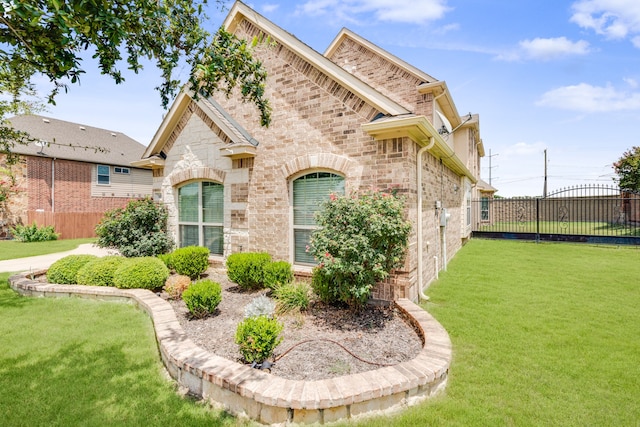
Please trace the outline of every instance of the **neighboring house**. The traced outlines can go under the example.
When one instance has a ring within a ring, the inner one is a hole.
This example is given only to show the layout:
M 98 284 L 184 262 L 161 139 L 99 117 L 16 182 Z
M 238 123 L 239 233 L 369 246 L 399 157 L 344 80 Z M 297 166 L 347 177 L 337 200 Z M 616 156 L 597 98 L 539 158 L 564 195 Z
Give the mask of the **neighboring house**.
M 476 186 L 477 192 L 477 196 L 480 201 L 480 206 L 479 213 L 477 216 L 480 224 L 487 225 L 493 221 L 490 214 L 490 200 L 493 199 L 495 194 L 498 190 L 483 180 L 479 179 Z
M 243 38 L 270 36 L 271 44 L 257 47 L 255 53 L 268 72 L 267 95 L 273 106 L 272 124 L 267 128 L 261 127 L 256 106 L 241 102 L 237 92 L 228 99 L 223 95 L 197 101 L 186 91 L 178 96 L 137 166 L 154 169 L 154 197 L 161 198 L 170 210 L 170 227 L 179 245 L 206 245 L 221 262 L 229 254 L 241 251 L 267 251 L 276 259 L 291 261 L 297 273 L 308 274 L 315 262 L 305 250 L 315 225 L 313 214 L 330 193 L 350 193 L 362 190 L 393 190 L 406 201 L 406 214 L 413 226 L 404 267 L 375 289 L 373 297 L 388 300 L 404 297 L 416 300 L 422 288 L 431 281 L 471 234 L 471 201 L 478 180 L 480 159 L 484 154 L 477 115 L 460 116 L 445 82 L 438 80 L 349 31 L 342 30 L 323 56 L 242 3 L 235 3 L 224 23 L 227 30 Z
M 14 116 L 9 121 L 15 129 L 25 131 L 39 141 L 28 145 L 15 144 L 11 151 L 19 155 L 20 161 L 12 168 L 16 183 L 16 191 L 0 211 L 0 237 L 8 237 L 8 228 L 17 224 L 27 224 L 35 221 L 40 225 L 55 225 L 56 231 L 61 232 L 63 238 L 94 236 L 93 230 L 104 212 L 114 208 L 126 206 L 129 200 L 143 198 L 151 195 L 152 181 L 152 172 L 146 169 L 132 167 L 130 161 L 139 160 L 145 149 L 143 145 L 121 133 L 35 115 Z M 0 164 L 5 159 L 0 155 Z

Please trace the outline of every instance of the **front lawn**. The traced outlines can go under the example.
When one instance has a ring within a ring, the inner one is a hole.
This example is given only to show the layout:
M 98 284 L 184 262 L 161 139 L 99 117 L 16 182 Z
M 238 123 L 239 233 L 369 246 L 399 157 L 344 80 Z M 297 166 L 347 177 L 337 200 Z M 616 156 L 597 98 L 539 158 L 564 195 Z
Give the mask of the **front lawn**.
M 28 257 L 68 251 L 77 248 L 80 244 L 89 243 L 93 243 L 97 240 L 94 238 L 83 238 L 81 239 L 70 239 L 39 242 L 30 242 L 26 243 L 13 240 L 0 240 L 0 261 L 4 260 Z

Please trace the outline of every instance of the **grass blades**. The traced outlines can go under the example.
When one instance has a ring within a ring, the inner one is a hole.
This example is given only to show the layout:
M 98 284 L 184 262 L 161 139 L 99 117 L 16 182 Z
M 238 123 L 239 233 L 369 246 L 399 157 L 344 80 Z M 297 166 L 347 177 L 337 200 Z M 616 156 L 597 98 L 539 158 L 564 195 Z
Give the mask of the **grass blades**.
M 84 238 L 80 239 L 70 239 L 39 242 L 32 242 L 26 243 L 13 240 L 0 240 L 0 261 L 4 260 L 43 255 L 52 253 L 63 252 L 75 249 L 81 244 L 88 243 L 93 243 L 97 240 L 94 238 Z

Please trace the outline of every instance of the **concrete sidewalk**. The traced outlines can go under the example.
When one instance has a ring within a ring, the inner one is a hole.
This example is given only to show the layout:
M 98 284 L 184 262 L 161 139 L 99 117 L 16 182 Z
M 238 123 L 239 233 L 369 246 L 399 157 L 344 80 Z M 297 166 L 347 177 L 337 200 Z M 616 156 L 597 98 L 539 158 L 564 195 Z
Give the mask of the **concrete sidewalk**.
M 5 272 L 16 272 L 33 271 L 46 269 L 57 260 L 71 254 L 90 254 L 98 256 L 114 255 L 118 252 L 113 249 L 107 249 L 101 248 L 93 244 L 80 244 L 76 249 L 69 251 L 38 256 L 12 259 L 8 260 L 0 261 L 0 273 Z

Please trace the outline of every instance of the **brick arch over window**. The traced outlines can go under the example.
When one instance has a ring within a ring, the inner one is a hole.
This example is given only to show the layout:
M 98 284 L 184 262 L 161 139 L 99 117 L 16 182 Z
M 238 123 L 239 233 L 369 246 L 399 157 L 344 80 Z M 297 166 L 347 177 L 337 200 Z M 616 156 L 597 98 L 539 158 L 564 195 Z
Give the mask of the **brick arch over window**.
M 214 168 L 204 167 L 197 167 L 199 168 L 187 169 L 173 173 L 169 176 L 172 187 L 188 181 L 197 180 L 206 180 L 220 183 L 224 183 L 225 176 L 225 172 Z
M 284 178 L 288 179 L 298 174 L 303 171 L 318 169 L 331 170 L 343 175 L 346 181 L 347 188 L 350 190 L 356 190 L 359 188 L 362 174 L 362 166 L 356 162 L 346 157 L 328 153 L 322 153 L 318 154 L 309 154 L 298 157 L 284 164 L 281 169 Z

